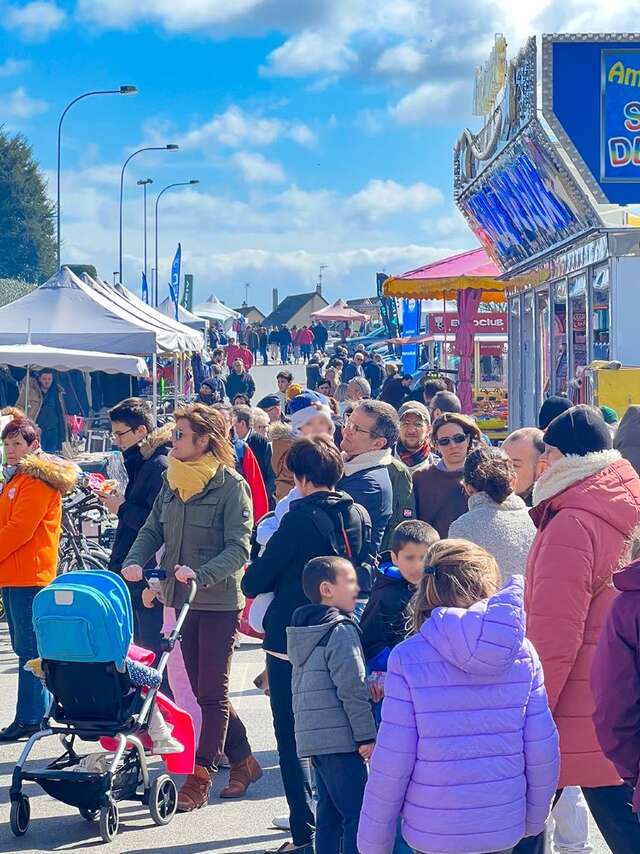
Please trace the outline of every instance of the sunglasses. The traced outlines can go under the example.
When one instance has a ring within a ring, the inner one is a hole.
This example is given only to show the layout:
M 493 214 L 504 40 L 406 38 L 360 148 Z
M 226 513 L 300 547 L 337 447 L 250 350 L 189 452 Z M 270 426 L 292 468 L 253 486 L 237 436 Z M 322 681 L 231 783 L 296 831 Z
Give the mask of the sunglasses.
M 460 445 L 468 441 L 468 437 L 465 433 L 461 433 L 455 435 L 451 437 L 444 437 L 441 439 L 436 439 L 437 444 L 442 447 L 447 447 L 452 443 L 456 445 Z

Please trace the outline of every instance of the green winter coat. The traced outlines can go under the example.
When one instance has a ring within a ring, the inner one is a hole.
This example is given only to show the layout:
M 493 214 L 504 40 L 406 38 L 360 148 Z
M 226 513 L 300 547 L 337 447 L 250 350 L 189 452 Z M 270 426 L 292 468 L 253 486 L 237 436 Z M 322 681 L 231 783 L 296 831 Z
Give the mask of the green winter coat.
M 195 610 L 210 611 L 229 611 L 242 609 L 245 600 L 239 587 L 243 569 L 249 558 L 252 526 L 252 509 L 250 493 L 247 482 L 234 470 L 221 466 L 203 491 L 184 502 L 165 480 L 147 519 L 123 563 L 123 567 L 135 564 L 144 566 L 164 544 L 165 548 L 160 564 L 168 577 L 161 585 L 165 604 L 170 607 L 180 608 L 187 599 L 188 585 L 174 581 L 175 565 L 190 566 L 197 574 L 198 591 L 192 606 Z
M 384 533 L 379 553 L 389 550 L 392 533 L 399 523 L 416 518 L 416 505 L 414 493 L 412 476 L 408 467 L 398 459 L 394 458 L 387 468 L 392 488 L 392 514 Z

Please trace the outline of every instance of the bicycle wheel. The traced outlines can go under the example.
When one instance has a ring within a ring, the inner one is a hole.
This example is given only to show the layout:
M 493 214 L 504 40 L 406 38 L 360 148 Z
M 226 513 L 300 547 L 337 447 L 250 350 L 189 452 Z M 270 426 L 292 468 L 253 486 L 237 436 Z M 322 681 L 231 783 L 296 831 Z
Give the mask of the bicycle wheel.
M 77 557 L 74 555 L 70 555 L 68 561 L 65 562 L 64 567 L 61 569 L 59 564 L 59 574 L 66 572 L 88 570 L 103 570 L 108 568 L 108 561 L 96 556 L 91 553 L 83 552 Z

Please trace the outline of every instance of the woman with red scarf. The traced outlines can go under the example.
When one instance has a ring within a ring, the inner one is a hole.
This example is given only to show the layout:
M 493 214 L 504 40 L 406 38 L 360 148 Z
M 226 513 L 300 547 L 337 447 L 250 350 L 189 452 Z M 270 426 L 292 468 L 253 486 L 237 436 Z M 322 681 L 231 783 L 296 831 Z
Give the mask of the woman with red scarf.
M 410 401 L 402 405 L 399 411 L 400 425 L 400 434 L 396 452 L 396 456 L 408 467 L 412 474 L 435 463 L 431 453 L 430 444 L 431 425 L 429 412 L 426 406 L 416 401 Z

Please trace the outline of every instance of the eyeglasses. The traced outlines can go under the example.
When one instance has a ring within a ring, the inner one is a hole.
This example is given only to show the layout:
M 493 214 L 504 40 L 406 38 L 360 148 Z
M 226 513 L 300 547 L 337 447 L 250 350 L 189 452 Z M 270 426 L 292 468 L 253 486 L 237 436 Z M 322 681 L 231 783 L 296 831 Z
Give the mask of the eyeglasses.
M 442 447 L 446 447 L 453 443 L 456 445 L 460 445 L 468 441 L 468 436 L 462 432 L 451 437 L 444 437 L 441 439 L 436 439 L 437 444 Z
M 379 435 L 373 431 L 367 430 L 356 425 L 347 420 L 344 426 L 344 428 L 356 433 L 365 434 L 374 437 Z
M 129 433 L 133 433 L 135 428 L 130 428 L 126 430 L 119 432 L 115 431 L 111 433 L 111 437 L 115 440 L 119 439 L 128 434 Z

